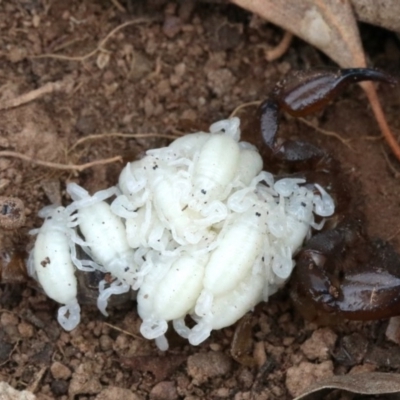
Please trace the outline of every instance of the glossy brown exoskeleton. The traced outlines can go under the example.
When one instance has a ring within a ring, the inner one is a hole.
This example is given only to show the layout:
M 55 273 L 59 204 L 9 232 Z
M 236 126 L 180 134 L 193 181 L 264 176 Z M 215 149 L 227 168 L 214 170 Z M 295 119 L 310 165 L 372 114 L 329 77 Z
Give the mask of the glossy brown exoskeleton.
M 327 322 L 336 316 L 356 320 L 367 320 L 385 318 L 395 315 L 400 315 L 400 257 L 388 243 L 380 240 L 373 241 L 364 233 L 365 219 L 352 195 L 346 178 L 335 160 L 313 144 L 303 141 L 283 140 L 277 137 L 279 111 L 283 110 L 295 117 L 304 116 L 320 109 L 350 83 L 371 80 L 394 84 L 395 80 L 385 73 L 371 69 L 358 69 L 324 70 L 294 72 L 277 85 L 271 95 L 260 107 L 261 134 L 268 149 L 266 153 L 267 159 L 279 159 L 291 166 L 284 172 L 303 177 L 309 182 L 319 183 L 328 189 L 336 202 L 336 214 L 327 221 L 323 230 L 313 235 L 297 255 L 297 264 L 291 280 L 291 297 L 302 313 L 309 318 Z

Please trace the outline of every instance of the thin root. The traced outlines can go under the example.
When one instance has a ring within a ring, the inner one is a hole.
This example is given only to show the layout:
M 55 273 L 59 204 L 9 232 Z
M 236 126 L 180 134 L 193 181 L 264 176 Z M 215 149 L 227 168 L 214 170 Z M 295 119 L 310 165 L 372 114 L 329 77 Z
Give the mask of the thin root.
M 118 0 L 110 0 L 113 5 L 118 9 L 118 11 L 125 13 L 126 13 L 126 11 L 125 7 L 124 7 L 120 4 Z
M 390 129 L 387 122 L 380 103 L 374 84 L 371 82 L 362 82 L 360 84 L 364 90 L 368 98 L 382 134 L 389 145 L 396 158 L 400 161 L 400 146 Z
M 43 378 L 44 375 L 47 370 L 48 367 L 47 366 L 43 366 L 35 375 L 35 377 L 32 383 L 30 383 L 26 390 L 32 393 L 35 393 L 37 390 L 40 383 Z
M 278 45 L 271 49 L 265 49 L 264 53 L 265 55 L 265 59 L 270 62 L 274 61 L 278 59 L 284 55 L 290 46 L 292 41 L 293 35 L 290 31 L 286 31 Z
M 145 340 L 144 338 L 138 335 L 132 333 L 128 331 L 122 329 L 118 327 L 105 322 L 104 323 L 105 325 L 115 330 L 130 336 L 136 338 L 136 339 Z
M 32 101 L 46 94 L 52 93 L 58 91 L 68 91 L 72 89 L 73 83 L 69 78 L 62 80 L 54 82 L 50 82 L 39 88 L 26 93 L 12 99 L 5 100 L 0 103 L 0 110 L 5 110 L 17 107 Z
M 341 142 L 352 151 L 355 152 L 355 150 L 349 143 L 353 140 L 351 139 L 345 139 L 340 135 L 336 132 L 323 129 L 317 126 L 311 122 L 301 117 L 298 120 L 314 129 L 318 132 L 324 135 L 333 137 L 337 139 Z
M 96 140 L 113 137 L 128 138 L 150 138 L 154 137 L 163 138 L 174 140 L 181 136 L 168 134 L 150 133 L 144 133 L 130 134 L 120 133 L 116 132 L 118 133 L 114 133 L 100 134 L 90 135 L 80 139 L 74 143 L 67 153 L 69 153 L 73 150 L 78 146 L 87 141 Z
M 105 38 L 101 40 L 97 47 L 88 53 L 82 56 L 69 56 L 58 54 L 50 53 L 33 56 L 29 57 L 33 59 L 44 58 L 50 58 L 62 60 L 75 61 L 79 61 L 83 62 L 93 56 L 99 51 L 108 52 L 104 47 L 109 39 L 117 32 L 122 29 L 128 26 L 132 25 L 136 25 L 144 23 L 149 23 L 154 21 L 154 19 L 146 18 L 137 18 L 137 19 L 126 22 L 118 26 L 108 33 Z
M 381 146 L 381 150 L 385 159 L 386 162 L 389 168 L 393 174 L 396 179 L 400 177 L 400 173 L 394 166 L 391 162 L 388 156 L 383 147 L 384 146 Z
M 65 164 L 49 162 L 35 159 L 20 153 L 11 151 L 0 151 L 0 157 L 8 157 L 15 158 L 37 165 L 53 169 L 68 171 L 74 171 L 81 172 L 84 170 L 95 166 L 108 164 L 118 162 L 122 162 L 122 156 L 116 156 L 111 158 L 98 160 L 91 162 L 79 165 L 69 164 Z
M 89 36 L 85 35 L 84 36 L 72 39 L 68 41 L 61 43 L 53 49 L 54 52 L 58 52 L 67 48 L 73 45 L 73 44 L 81 42 L 88 39 L 88 37 Z
M 231 118 L 237 115 L 239 111 L 245 108 L 253 106 L 259 106 L 261 103 L 261 101 L 253 101 L 251 102 L 243 103 L 236 107 L 232 112 L 229 117 L 230 118 Z

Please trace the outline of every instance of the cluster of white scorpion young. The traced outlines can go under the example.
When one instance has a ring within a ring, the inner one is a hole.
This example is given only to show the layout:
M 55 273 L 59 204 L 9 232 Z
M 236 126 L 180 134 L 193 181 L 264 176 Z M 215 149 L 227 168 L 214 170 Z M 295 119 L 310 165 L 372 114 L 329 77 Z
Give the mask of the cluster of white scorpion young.
M 304 179 L 284 178 L 276 181 L 271 173 L 263 171 L 263 162 L 256 148 L 247 142 L 240 142 L 240 122 L 237 117 L 211 124 L 210 133 L 201 132 L 187 135 L 174 141 L 167 147 L 149 150 L 144 158 L 127 164 L 120 174 L 118 185 L 91 195 L 77 184 L 71 182 L 66 188 L 73 201 L 68 207 L 49 206 L 40 211 L 45 220 L 43 226 L 35 231 L 37 239 L 29 261 L 30 274 L 38 280 L 47 295 L 64 306 L 59 309 L 58 320 L 67 331 L 75 328 L 80 319 L 80 309 L 77 299 L 77 282 L 74 272 L 76 268 L 85 271 L 99 270 L 111 274 L 114 280 L 102 281 L 99 286 L 98 308 L 105 316 L 108 299 L 112 295 L 137 290 L 138 313 L 142 320 L 140 331 L 146 339 L 155 339 L 159 349 L 165 350 L 169 347 L 165 336 L 170 320 L 177 333 L 194 345 L 204 342 L 212 330 L 226 327 L 234 323 L 261 301 L 266 301 L 289 277 L 294 266 L 293 256 L 310 233 L 311 228 L 320 229 L 324 218 L 334 213 L 333 199 L 316 183 L 312 190 L 305 187 Z M 77 246 L 83 250 L 85 257 L 77 258 Z M 186 325 L 188 315 L 193 319 L 192 328 Z M 322 223 L 316 224 L 314 214 L 321 217 Z

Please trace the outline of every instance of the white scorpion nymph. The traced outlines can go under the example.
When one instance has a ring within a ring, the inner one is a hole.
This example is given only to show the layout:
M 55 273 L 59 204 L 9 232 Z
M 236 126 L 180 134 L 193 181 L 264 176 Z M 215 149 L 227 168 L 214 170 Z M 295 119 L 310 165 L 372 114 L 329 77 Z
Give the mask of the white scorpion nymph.
M 41 228 L 30 232 L 37 235 L 35 245 L 28 262 L 28 269 L 29 275 L 35 278 L 41 285 L 47 296 L 64 306 L 59 308 L 58 313 L 58 322 L 68 331 L 73 329 L 80 323 L 80 307 L 77 301 L 77 280 L 74 273 L 76 266 L 83 267 L 76 257 L 75 243 L 83 244 L 76 234 L 74 227 L 76 225 L 67 210 L 63 207 L 46 207 L 41 211 L 40 216 L 44 217 L 45 221 Z
M 128 244 L 125 232 L 125 226 L 120 218 L 112 212 L 109 204 L 104 201 L 106 199 L 120 192 L 114 187 L 98 192 L 91 197 L 88 192 L 73 182 L 67 185 L 67 190 L 74 202 L 68 206 L 70 210 L 77 210 L 76 221 L 80 231 L 85 239 L 86 251 L 93 261 L 93 268 L 111 273 L 116 279 L 105 290 L 106 281 L 100 282 L 100 294 L 98 300 L 98 307 L 104 315 L 108 315 L 106 311 L 107 301 L 112 294 L 121 294 L 129 291 L 131 287 L 136 288 L 137 274 L 137 268 L 134 262 L 134 253 Z
M 194 345 L 204 342 L 212 330 L 226 327 L 234 323 L 261 301 L 265 301 L 285 283 L 294 268 L 293 257 L 313 229 L 322 229 L 324 218 L 334 213 L 334 201 L 323 188 L 301 179 L 287 178 L 276 180 L 271 173 L 263 171 L 262 159 L 255 147 L 240 140 L 239 118 L 231 118 L 211 125 L 210 133 L 200 132 L 183 136 L 164 148 L 149 150 L 143 159 L 127 164 L 120 174 L 118 185 L 90 196 L 86 190 L 75 184 L 69 184 L 67 189 L 74 201 L 65 210 L 72 222 L 67 219 L 58 228 L 64 236 L 63 253 L 68 263 L 60 259 L 59 268 L 73 280 L 74 267 L 97 269 L 111 274 L 114 280 L 107 288 L 104 280 L 100 286 L 98 307 L 104 314 L 109 296 L 133 289 L 137 291 L 138 314 L 143 321 L 140 330 L 144 337 L 155 340 L 160 349 L 165 350 L 169 347 L 165 335 L 170 321 L 178 333 Z M 76 260 L 74 247 L 77 242 L 87 255 L 88 260 Z M 39 279 L 46 293 L 57 301 L 47 283 Z M 76 297 L 75 293 L 63 300 L 65 304 L 73 302 Z M 191 329 L 185 322 L 187 315 L 193 319 L 194 325 Z M 43 255 L 35 263 L 38 277 Z M 42 251 L 37 241 L 34 253 Z M 68 290 L 60 282 L 58 291 Z M 104 200 L 116 196 L 110 205 Z M 85 238 L 79 240 L 74 228 Z M 38 232 L 46 230 L 46 223 Z

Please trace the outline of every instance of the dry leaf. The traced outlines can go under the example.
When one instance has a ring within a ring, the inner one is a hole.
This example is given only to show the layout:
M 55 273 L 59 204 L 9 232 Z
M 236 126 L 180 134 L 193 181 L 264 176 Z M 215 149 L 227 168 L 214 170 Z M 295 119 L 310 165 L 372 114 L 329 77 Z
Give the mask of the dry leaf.
M 357 18 L 361 21 L 380 26 L 390 30 L 400 32 L 400 2 L 397 0 L 351 0 Z
M 366 63 L 361 43 L 356 20 L 354 16 L 350 2 L 346 0 L 333 0 L 328 2 L 323 0 L 255 0 L 231 0 L 236 4 L 253 12 L 299 37 L 316 47 L 325 53 L 343 68 L 357 67 L 365 67 Z
M 400 374 L 372 372 L 373 373 L 350 374 L 348 375 L 334 376 L 317 383 L 308 388 L 306 392 L 294 399 L 295 400 L 310 400 L 315 398 L 322 399 L 324 393 L 330 390 L 337 390 L 337 389 L 357 394 L 372 395 L 381 395 L 395 393 L 400 393 Z

